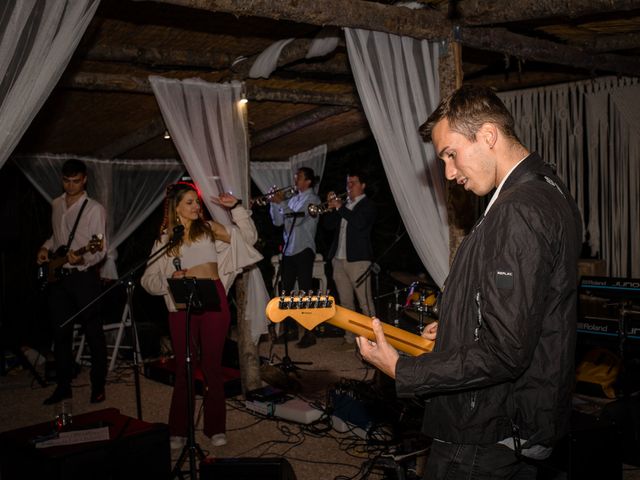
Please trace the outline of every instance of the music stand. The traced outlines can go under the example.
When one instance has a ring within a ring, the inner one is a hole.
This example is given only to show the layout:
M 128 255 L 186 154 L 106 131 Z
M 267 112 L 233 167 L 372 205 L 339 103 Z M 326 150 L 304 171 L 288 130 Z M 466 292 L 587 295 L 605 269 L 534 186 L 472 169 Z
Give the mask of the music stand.
M 199 279 L 192 277 L 179 278 L 168 278 L 169 291 L 178 309 L 186 309 L 185 340 L 185 366 L 187 385 L 187 407 L 188 431 L 187 440 L 172 472 L 172 478 L 182 477 L 182 466 L 188 456 L 189 464 L 190 480 L 197 480 L 196 459 L 196 453 L 201 461 L 206 457 L 200 446 L 195 441 L 194 410 L 193 406 L 194 398 L 192 382 L 193 374 L 191 352 L 191 331 L 190 327 L 192 311 L 220 311 L 220 300 L 214 280 L 208 279 Z

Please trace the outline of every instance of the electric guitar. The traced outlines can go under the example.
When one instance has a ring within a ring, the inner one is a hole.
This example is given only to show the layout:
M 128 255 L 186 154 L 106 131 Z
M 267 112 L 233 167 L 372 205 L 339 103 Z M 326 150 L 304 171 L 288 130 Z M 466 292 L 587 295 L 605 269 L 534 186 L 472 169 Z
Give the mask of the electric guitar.
M 38 266 L 37 274 L 37 278 L 40 284 L 43 289 L 47 284 L 57 282 L 64 276 L 62 266 L 68 262 L 68 256 L 69 252 L 63 245 L 55 252 L 50 252 L 49 257 L 49 261 Z M 73 252 L 76 256 L 81 256 L 88 252 L 93 253 L 101 251 L 104 246 L 104 238 L 103 234 L 97 234 L 92 236 L 88 244 Z
M 271 299 L 266 308 L 266 316 L 271 322 L 278 323 L 291 316 L 301 325 L 309 331 L 321 323 L 325 322 L 342 329 L 347 330 L 359 336 L 363 336 L 371 340 L 375 340 L 375 335 L 372 328 L 372 318 L 336 305 L 333 296 L 313 295 L 311 296 L 283 296 Z M 397 349 L 411 355 L 415 356 L 430 352 L 433 348 L 434 342 L 382 322 L 381 324 L 388 342 Z

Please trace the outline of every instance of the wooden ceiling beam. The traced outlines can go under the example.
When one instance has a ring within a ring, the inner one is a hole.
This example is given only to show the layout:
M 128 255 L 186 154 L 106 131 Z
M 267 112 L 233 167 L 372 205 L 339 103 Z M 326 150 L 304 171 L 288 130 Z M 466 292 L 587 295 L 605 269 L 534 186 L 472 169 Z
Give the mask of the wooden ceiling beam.
M 484 25 L 560 17 L 567 19 L 571 19 L 611 12 L 626 12 L 640 9 L 640 0 L 520 0 L 516 3 L 512 0 L 495 0 L 491 1 L 463 0 L 456 4 L 457 21 L 464 25 Z
M 233 65 L 239 57 L 223 52 L 212 52 L 185 50 L 150 48 L 140 48 L 132 46 L 98 44 L 86 49 L 78 51 L 75 57 L 90 61 L 129 63 L 154 67 L 177 67 L 204 68 L 214 70 L 224 70 L 231 69 L 234 73 L 236 78 L 246 78 L 257 55 L 242 60 Z M 342 55 L 337 58 L 332 56 L 324 60 L 316 58 L 311 59 L 308 64 L 304 62 L 310 43 L 309 39 L 298 39 L 286 46 L 283 50 L 278 62 L 278 68 L 285 67 L 289 70 L 304 73 L 317 73 L 339 75 L 350 75 L 351 71 L 346 56 Z
M 356 92 L 339 94 L 293 89 L 277 89 L 247 84 L 246 87 L 247 99 L 257 101 L 269 101 L 278 102 L 359 107 L 360 103 Z M 96 73 L 80 72 L 72 75 L 63 77 L 60 84 L 65 87 L 95 91 L 108 91 L 147 94 L 152 94 L 151 86 L 147 78 L 121 74 Z M 205 81 L 206 75 L 200 75 Z
M 416 10 L 360 0 L 343 1 L 339 0 L 253 0 L 249 2 L 238 0 L 152 0 L 157 2 L 214 12 L 223 12 L 241 16 L 253 16 L 281 20 L 289 20 L 314 25 L 328 25 L 368 29 L 429 40 L 448 39 L 452 23 L 440 12 L 427 9 Z M 638 62 L 631 58 L 618 55 L 590 55 L 579 48 L 516 34 L 503 29 L 461 27 L 459 40 L 465 45 L 515 56 L 519 58 L 582 68 L 592 71 L 598 71 L 637 76 L 640 72 Z M 462 22 L 476 18 L 481 19 L 483 24 L 522 20 L 547 16 L 580 16 L 608 11 L 625 11 L 640 8 L 640 0 L 621 0 L 613 6 L 611 0 L 523 0 L 515 15 L 512 0 L 499 0 L 495 2 L 468 2 L 469 7 L 461 13 Z
M 97 44 L 92 46 L 87 50 L 78 52 L 79 55 L 90 61 L 122 62 L 153 66 L 190 66 L 217 70 L 229 68 L 236 57 L 223 52 L 214 52 L 172 49 L 146 48 L 140 48 L 129 45 L 113 45 Z
M 124 136 L 95 152 L 96 157 L 101 158 L 116 158 L 125 154 L 129 151 L 163 134 L 166 129 L 163 119 L 160 117 L 155 117 L 146 125 L 128 135 Z
M 247 96 L 249 100 L 262 101 L 268 101 L 288 103 L 299 103 L 354 107 L 359 107 L 361 106 L 357 92 L 338 94 L 311 91 L 279 89 L 263 87 L 247 84 L 246 86 Z
M 282 137 L 301 129 L 319 122 L 327 118 L 349 111 L 350 107 L 332 106 L 327 107 L 319 107 L 288 119 L 272 126 L 266 129 L 261 130 L 251 135 L 250 139 L 251 147 L 258 147 L 278 138 Z
M 348 146 L 366 139 L 372 136 L 372 133 L 369 127 L 367 126 L 354 131 L 344 136 L 335 139 L 327 143 L 327 151 L 332 152 L 336 151 Z
M 483 74 L 477 77 L 465 78 L 463 83 L 468 84 L 486 86 L 492 88 L 498 91 L 506 91 L 536 87 L 583 80 L 590 77 L 584 74 L 576 74 L 557 72 L 527 72 L 526 67 L 524 72 L 515 72 L 511 71 L 500 74 Z
M 605 35 L 600 35 L 594 36 L 593 41 L 589 42 L 582 42 L 578 44 L 594 53 L 615 51 L 640 48 L 640 34 L 634 33 L 623 33 L 625 34 Z
M 513 33 L 503 28 L 469 27 L 464 27 L 459 29 L 460 34 L 459 38 L 461 43 L 466 46 L 502 53 L 523 59 L 582 68 L 594 72 L 611 72 L 625 75 L 640 76 L 640 61 L 635 57 L 611 54 L 597 54 L 593 55 L 585 52 L 583 48 L 565 45 L 546 40 L 538 39 Z
M 152 0 L 156 2 L 213 12 L 220 12 L 232 14 L 236 16 L 249 16 L 267 18 L 275 20 L 287 20 L 311 25 L 361 28 L 434 41 L 449 38 L 451 30 L 451 24 L 440 12 L 425 9 L 415 10 L 404 7 L 387 5 L 361 0 L 351 0 L 347 2 L 340 0 L 254 0 L 250 1 L 242 0 Z

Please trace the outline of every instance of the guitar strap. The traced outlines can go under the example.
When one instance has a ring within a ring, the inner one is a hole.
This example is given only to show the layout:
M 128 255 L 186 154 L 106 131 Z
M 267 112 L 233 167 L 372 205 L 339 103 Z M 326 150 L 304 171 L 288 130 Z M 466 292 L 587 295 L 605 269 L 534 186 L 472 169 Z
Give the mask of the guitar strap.
M 87 200 L 86 197 L 79 211 L 72 229 L 69 235 L 68 240 L 68 241 L 65 247 L 65 251 L 68 252 L 72 241 L 75 235 L 76 230 L 80 219 L 85 207 L 88 202 L 88 198 Z

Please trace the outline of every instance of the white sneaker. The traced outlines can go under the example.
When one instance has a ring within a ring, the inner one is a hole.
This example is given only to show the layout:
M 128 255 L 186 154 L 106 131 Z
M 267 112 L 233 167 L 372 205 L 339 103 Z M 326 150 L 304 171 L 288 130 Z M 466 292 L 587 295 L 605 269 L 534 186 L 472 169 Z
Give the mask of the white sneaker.
M 211 438 L 211 442 L 212 446 L 217 447 L 223 446 L 227 444 L 227 438 L 225 433 L 221 433 L 217 434 L 214 434 Z
M 170 447 L 172 450 L 176 450 L 181 449 L 186 445 L 187 438 L 186 437 L 178 436 L 171 436 L 170 439 Z

